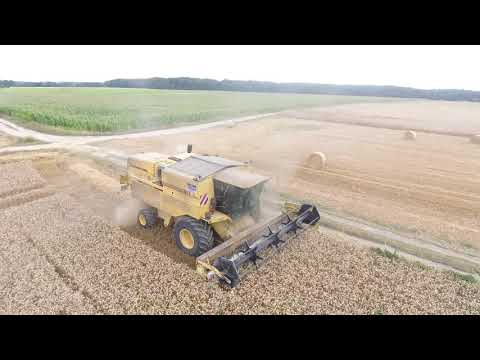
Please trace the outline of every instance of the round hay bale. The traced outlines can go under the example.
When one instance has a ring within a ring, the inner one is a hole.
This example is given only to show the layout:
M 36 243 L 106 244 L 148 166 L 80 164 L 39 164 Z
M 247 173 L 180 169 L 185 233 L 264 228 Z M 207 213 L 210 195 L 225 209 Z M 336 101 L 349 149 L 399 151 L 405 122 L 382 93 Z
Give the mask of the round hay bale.
M 413 141 L 416 140 L 416 133 L 413 131 L 409 130 L 404 133 L 404 139 L 407 140 Z
M 309 156 L 306 163 L 308 168 L 309 167 L 313 169 L 320 170 L 323 170 L 326 165 L 326 157 L 324 153 L 320 152 L 314 152 L 309 155 Z
M 475 135 L 471 136 L 470 141 L 475 144 L 480 144 L 480 134 Z

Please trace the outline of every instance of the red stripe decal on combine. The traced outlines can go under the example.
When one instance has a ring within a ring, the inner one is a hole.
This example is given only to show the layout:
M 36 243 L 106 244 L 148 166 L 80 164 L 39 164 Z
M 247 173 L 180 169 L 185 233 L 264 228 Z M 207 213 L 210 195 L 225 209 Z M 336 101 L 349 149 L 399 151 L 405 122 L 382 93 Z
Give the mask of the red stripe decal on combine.
M 201 206 L 206 205 L 207 201 L 208 203 L 208 198 L 207 194 L 203 194 L 200 199 L 200 204 Z

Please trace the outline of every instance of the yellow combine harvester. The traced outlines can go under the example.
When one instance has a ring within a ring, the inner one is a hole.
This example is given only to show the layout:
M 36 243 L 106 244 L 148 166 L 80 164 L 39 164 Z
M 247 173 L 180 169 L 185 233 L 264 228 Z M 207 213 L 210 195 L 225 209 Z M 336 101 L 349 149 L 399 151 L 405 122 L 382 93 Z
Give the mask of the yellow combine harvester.
M 261 211 L 261 197 L 265 184 L 269 178 L 251 172 L 247 164 L 214 156 L 201 155 L 192 153 L 190 144 L 187 152 L 171 156 L 155 153 L 143 153 L 132 156 L 127 160 L 127 174 L 120 178 L 122 190 L 131 189 L 132 196 L 142 201 L 146 205 L 138 214 L 138 224 L 145 228 L 151 228 L 161 221 L 165 227 L 173 227 L 173 237 L 178 247 L 185 253 L 196 258 L 197 272 L 210 280 L 215 279 L 234 287 L 244 275 L 249 263 L 256 266 L 260 252 L 269 247 L 281 247 L 286 240 L 319 220 L 319 214 L 315 207 L 307 204 L 301 205 L 289 203 L 283 212 L 271 219 L 262 220 Z

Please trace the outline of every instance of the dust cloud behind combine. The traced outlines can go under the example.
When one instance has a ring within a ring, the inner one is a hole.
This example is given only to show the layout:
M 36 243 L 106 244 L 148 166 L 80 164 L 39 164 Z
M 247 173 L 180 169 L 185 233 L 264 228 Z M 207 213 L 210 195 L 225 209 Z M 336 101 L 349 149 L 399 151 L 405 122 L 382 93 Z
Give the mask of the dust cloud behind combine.
M 127 227 L 132 226 L 136 224 L 137 217 L 138 211 L 146 206 L 141 201 L 134 198 L 130 198 L 128 199 L 122 200 L 119 204 L 114 207 L 113 212 L 113 217 L 112 221 L 116 226 L 123 227 Z

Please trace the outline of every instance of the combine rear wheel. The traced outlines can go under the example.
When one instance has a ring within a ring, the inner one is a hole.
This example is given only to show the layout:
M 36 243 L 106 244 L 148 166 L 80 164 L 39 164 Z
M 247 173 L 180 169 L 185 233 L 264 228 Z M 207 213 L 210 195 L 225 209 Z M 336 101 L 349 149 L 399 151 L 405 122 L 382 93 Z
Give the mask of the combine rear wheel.
M 152 208 L 147 208 L 140 210 L 137 217 L 137 221 L 140 226 L 144 228 L 151 228 L 157 224 L 158 220 L 158 215 L 156 209 Z
M 188 255 L 196 257 L 206 252 L 212 248 L 214 242 L 213 231 L 207 223 L 201 222 L 185 215 L 176 220 L 173 231 L 173 236 L 177 246 L 180 250 Z

